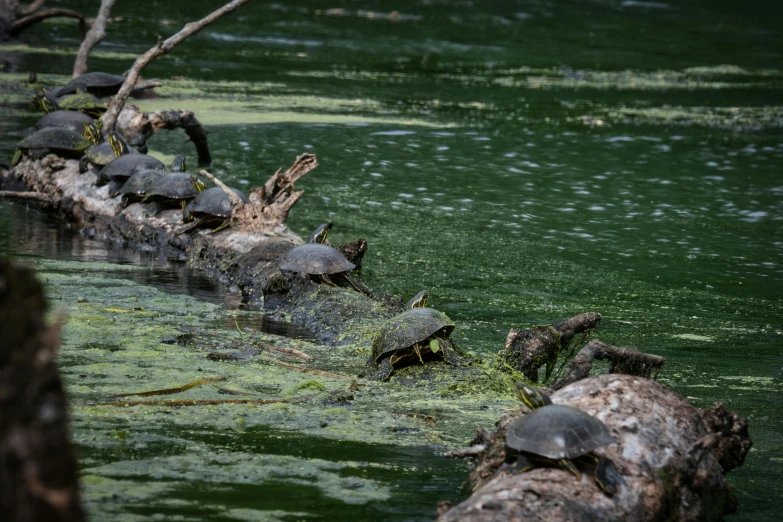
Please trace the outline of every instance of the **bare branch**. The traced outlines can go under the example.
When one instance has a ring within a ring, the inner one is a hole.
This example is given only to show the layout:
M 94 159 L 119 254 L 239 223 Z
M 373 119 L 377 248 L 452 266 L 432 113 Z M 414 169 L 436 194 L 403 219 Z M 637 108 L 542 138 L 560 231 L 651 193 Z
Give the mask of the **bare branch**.
M 83 40 L 79 49 L 74 65 L 72 78 L 75 78 L 87 72 L 87 59 L 93 47 L 102 41 L 105 37 L 105 28 L 108 22 L 109 16 L 115 0 L 102 0 L 98 13 L 90 29 Z
M 15 35 L 31 25 L 51 17 L 69 17 L 78 19 L 80 23 L 80 30 L 83 34 L 84 26 L 84 19 L 83 15 L 73 10 L 60 8 L 53 8 L 46 10 L 37 12 L 18 19 L 12 24 L 9 30 L 10 34 Z
M 186 24 L 184 28 L 164 41 L 159 41 L 155 46 L 138 58 L 130 70 L 122 87 L 115 97 L 109 104 L 108 110 L 103 117 L 103 132 L 107 135 L 115 129 L 118 116 L 138 79 L 142 70 L 155 58 L 171 51 L 174 46 L 196 33 L 209 24 L 229 13 L 249 0 L 233 0 L 199 21 Z

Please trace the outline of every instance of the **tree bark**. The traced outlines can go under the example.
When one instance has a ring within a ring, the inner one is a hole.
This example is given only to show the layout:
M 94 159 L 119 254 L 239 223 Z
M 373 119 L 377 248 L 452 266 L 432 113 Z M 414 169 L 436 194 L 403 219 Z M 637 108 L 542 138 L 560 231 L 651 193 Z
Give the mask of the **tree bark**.
M 75 78 L 87 72 L 87 59 L 93 47 L 102 41 L 105 37 L 105 30 L 111 10 L 116 0 L 102 0 L 98 13 L 90 29 L 87 33 L 80 46 L 74 65 L 72 77 Z
M 249 0 L 233 0 L 197 22 L 190 22 L 180 31 L 164 41 L 159 37 L 158 43 L 136 60 L 120 90 L 115 97 L 109 104 L 108 109 L 103 116 L 103 131 L 106 136 L 115 129 L 118 117 L 126 101 L 145 66 L 157 57 L 168 53 L 178 44 L 187 38 L 197 33 L 206 26 L 225 15 L 233 11 Z

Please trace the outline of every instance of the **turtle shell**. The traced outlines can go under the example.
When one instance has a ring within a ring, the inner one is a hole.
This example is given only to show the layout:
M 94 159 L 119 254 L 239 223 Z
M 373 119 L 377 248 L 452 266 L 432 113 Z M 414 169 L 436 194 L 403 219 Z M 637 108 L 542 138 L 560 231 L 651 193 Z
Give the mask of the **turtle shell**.
M 444 314 L 432 308 L 413 308 L 394 317 L 387 322 L 373 344 L 373 360 L 377 363 L 383 356 L 399 350 L 406 349 L 435 335 L 444 338 L 448 338 L 455 327 L 454 323 Z
M 313 275 L 342 273 L 354 269 L 355 265 L 347 260 L 344 255 L 334 248 L 325 244 L 313 243 L 305 243 L 290 250 L 283 255 L 278 263 L 279 269 L 296 272 L 302 272 Z
M 142 170 L 158 170 L 165 171 L 166 167 L 162 162 L 146 154 L 134 153 L 129 153 L 115 158 L 107 164 L 101 171 L 99 179 L 103 181 L 125 181 L 135 173 Z
M 219 187 L 213 187 L 198 194 L 186 207 L 183 212 L 183 220 L 187 221 L 196 215 L 206 215 L 225 218 L 230 217 L 233 211 L 233 206 L 225 192 Z M 249 199 L 238 189 L 230 188 L 244 203 L 249 203 Z
M 124 76 L 101 72 L 90 72 L 81 75 L 71 80 L 63 86 L 50 91 L 50 95 L 61 96 L 77 92 L 82 90 L 99 97 L 114 95 L 118 92 L 125 80 Z
M 85 125 L 90 123 L 94 123 L 94 119 L 86 114 L 77 111 L 61 110 L 57 110 L 45 115 L 36 122 L 35 127 L 41 129 L 48 127 L 55 127 L 66 128 L 80 133 L 84 131 Z
M 531 453 L 555 460 L 575 458 L 586 454 L 596 448 L 614 442 L 605 424 L 595 417 L 577 408 L 565 405 L 552 404 L 538 408 L 512 423 L 507 429 L 506 443 L 510 448 Z
M 89 147 L 92 144 L 81 134 L 72 130 L 60 127 L 48 127 L 37 131 L 17 144 L 17 148 L 26 150 L 33 149 L 41 149 L 46 148 L 58 151 L 76 152 L 80 153 Z
M 146 194 L 145 202 L 155 198 L 166 199 L 176 199 L 180 200 L 194 198 L 200 193 L 194 182 L 200 179 L 196 176 L 183 172 L 170 172 L 156 181 Z
M 127 196 L 144 197 L 147 193 L 154 185 L 158 180 L 168 174 L 164 171 L 160 170 L 145 169 L 134 173 L 124 184 L 119 192 Z

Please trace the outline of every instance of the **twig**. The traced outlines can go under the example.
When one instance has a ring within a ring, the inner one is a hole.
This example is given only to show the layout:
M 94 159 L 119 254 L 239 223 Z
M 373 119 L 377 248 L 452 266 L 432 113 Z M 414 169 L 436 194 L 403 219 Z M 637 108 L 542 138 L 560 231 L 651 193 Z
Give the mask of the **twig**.
M 262 361 L 268 362 L 290 369 L 305 373 L 309 373 L 337 379 L 354 379 L 354 377 L 343 375 L 315 369 L 304 368 L 302 367 L 287 363 L 274 359 L 266 357 L 261 357 Z
M 106 398 L 111 399 L 132 396 L 145 396 L 162 395 L 180 393 L 201 385 L 227 380 L 225 376 L 218 377 L 206 378 L 188 383 L 180 387 L 174 388 L 155 390 L 142 392 L 128 393 L 112 395 Z
M 101 4 L 96 17 L 81 44 L 74 63 L 72 78 L 75 78 L 87 72 L 87 60 L 93 47 L 102 41 L 105 37 L 105 29 L 109 18 L 110 12 L 116 0 L 101 0 Z
M 163 41 L 159 38 L 158 43 L 136 60 L 120 90 L 109 104 L 108 109 L 102 118 L 103 122 L 103 131 L 106 136 L 115 130 L 117 118 L 141 73 L 145 66 L 155 58 L 171 51 L 173 47 L 180 43 L 187 38 L 198 32 L 207 25 L 229 13 L 249 0 L 233 0 L 200 20 L 196 22 L 187 23 L 184 28 L 174 35 Z
M 9 30 L 10 34 L 15 35 L 31 25 L 51 17 L 69 17 L 78 19 L 80 22 L 80 31 L 83 32 L 84 26 L 84 19 L 83 15 L 73 10 L 60 8 L 53 8 L 44 11 L 40 11 L 18 19 L 12 24 Z
M 10 191 L 0 191 L 0 198 L 4 197 L 22 199 L 26 199 L 42 201 L 52 203 L 54 202 L 53 198 L 47 194 L 39 192 L 32 192 L 28 191 L 24 192 Z

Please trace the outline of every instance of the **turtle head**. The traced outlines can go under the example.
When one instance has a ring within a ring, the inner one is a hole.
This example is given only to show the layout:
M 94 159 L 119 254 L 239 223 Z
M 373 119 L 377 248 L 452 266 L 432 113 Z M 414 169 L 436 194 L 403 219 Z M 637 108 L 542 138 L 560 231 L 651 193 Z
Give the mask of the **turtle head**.
M 45 94 L 46 93 L 41 92 L 36 96 L 35 100 L 38 105 L 47 113 L 53 112 L 59 109 L 59 108 L 56 102 Z
M 421 308 L 427 307 L 429 300 L 429 294 L 427 290 L 423 290 L 417 294 L 410 300 L 406 303 L 405 307 L 406 309 Z
M 84 124 L 84 130 L 82 134 L 84 138 L 91 142 L 91 143 L 96 144 L 100 141 L 101 135 L 99 130 L 95 123 L 89 122 Z
M 191 176 L 191 182 L 193 186 L 199 193 L 203 192 L 207 188 L 204 182 L 197 177 L 195 176 Z
M 515 392 L 518 398 L 532 410 L 548 405 L 552 405 L 552 401 L 548 395 L 538 388 L 533 387 L 519 381 L 516 381 L 514 385 Z
M 186 160 L 184 156 L 178 155 L 174 159 L 171 165 L 171 171 L 176 172 L 186 172 Z
M 130 150 L 128 145 L 122 137 L 115 131 L 109 134 L 108 141 L 115 155 L 119 157 L 125 154 L 129 153 Z
M 315 229 L 310 235 L 307 241 L 309 243 L 325 243 L 328 235 L 329 230 L 333 227 L 332 223 L 324 223 Z

